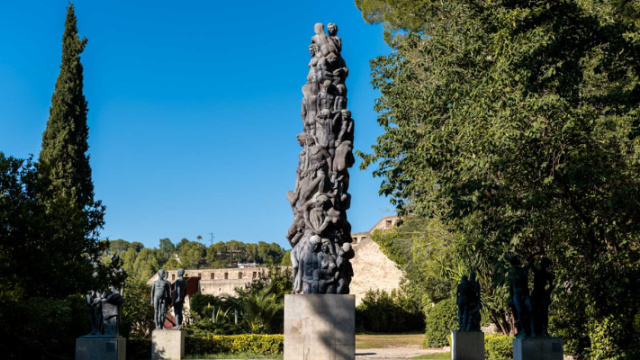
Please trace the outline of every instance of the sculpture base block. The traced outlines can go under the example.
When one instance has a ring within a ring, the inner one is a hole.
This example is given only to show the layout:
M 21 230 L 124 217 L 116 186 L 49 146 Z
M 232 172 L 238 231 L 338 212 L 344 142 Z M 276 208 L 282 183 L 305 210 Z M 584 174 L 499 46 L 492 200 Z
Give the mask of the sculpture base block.
M 484 333 L 480 332 L 470 332 L 452 331 L 452 344 L 451 348 L 452 360 L 484 360 Z
M 562 339 L 548 337 L 550 338 L 529 338 L 521 339 L 515 338 L 513 341 L 513 360 L 563 360 L 563 346 Z
M 284 338 L 284 360 L 355 360 L 355 295 L 321 294 L 297 294 L 295 295 L 285 295 Z
M 86 336 L 77 338 L 76 341 L 75 360 L 126 360 L 126 339 L 123 337 Z
M 184 357 L 185 351 L 185 331 L 181 330 L 154 330 L 152 333 L 152 341 L 151 356 L 152 360 L 180 360 Z

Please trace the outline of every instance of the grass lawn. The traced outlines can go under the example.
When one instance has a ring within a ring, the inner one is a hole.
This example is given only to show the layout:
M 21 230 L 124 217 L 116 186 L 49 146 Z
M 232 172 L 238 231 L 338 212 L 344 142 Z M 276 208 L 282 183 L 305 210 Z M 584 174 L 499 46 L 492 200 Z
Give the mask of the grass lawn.
M 419 347 L 424 339 L 424 334 L 412 334 L 390 335 L 356 335 L 356 349 L 384 348 L 389 347 L 405 347 L 415 345 Z
M 248 353 L 232 354 L 226 353 L 219 353 L 217 354 L 209 354 L 187 355 L 186 354 L 185 359 L 283 359 L 283 354 L 275 355 L 259 355 Z
M 451 353 L 449 352 L 444 352 L 442 353 L 431 354 L 425 355 L 421 355 L 411 358 L 413 359 L 434 360 L 447 360 L 451 359 Z

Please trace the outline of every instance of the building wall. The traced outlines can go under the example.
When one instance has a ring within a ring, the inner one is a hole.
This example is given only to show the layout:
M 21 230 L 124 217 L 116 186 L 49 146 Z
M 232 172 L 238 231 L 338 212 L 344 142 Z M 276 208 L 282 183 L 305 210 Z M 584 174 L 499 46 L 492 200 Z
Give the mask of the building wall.
M 355 251 L 355 256 L 351 261 L 354 272 L 354 276 L 351 283 L 350 290 L 351 294 L 356 295 L 356 304 L 359 305 L 367 291 L 372 290 L 384 290 L 389 293 L 393 290 L 399 288 L 403 273 L 380 249 L 379 245 L 371 239 L 370 234 L 376 230 L 387 230 L 392 228 L 398 220 L 398 216 L 388 216 L 381 219 L 372 229 L 367 232 L 361 232 L 352 234 L 354 241 L 353 247 Z
M 214 269 L 203 269 L 185 270 L 184 278 L 198 278 L 200 283 L 200 291 L 205 294 L 209 294 L 219 296 L 224 295 L 231 296 L 235 296 L 235 287 L 241 287 L 259 278 L 261 274 L 267 275 L 270 270 L 266 267 L 254 267 L 250 268 L 236 268 Z M 172 284 L 177 277 L 177 270 L 168 270 L 168 279 Z M 158 278 L 157 273 L 146 283 L 150 285 Z

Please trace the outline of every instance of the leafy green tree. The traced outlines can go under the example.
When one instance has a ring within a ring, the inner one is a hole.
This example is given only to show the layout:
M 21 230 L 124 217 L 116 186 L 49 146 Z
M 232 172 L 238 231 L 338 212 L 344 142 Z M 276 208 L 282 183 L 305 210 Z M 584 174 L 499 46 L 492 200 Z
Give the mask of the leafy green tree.
M 116 253 L 122 252 L 127 250 L 131 244 L 127 241 L 122 239 L 118 239 L 116 240 L 109 240 L 109 248 L 110 252 L 115 254 Z
M 282 260 L 280 264 L 282 266 L 292 266 L 291 255 L 291 250 L 289 250 L 283 255 Z
M 176 252 L 176 247 L 169 238 L 164 238 L 159 240 L 159 245 L 158 252 L 157 256 L 160 264 L 163 264 L 171 259 Z
M 133 265 L 133 270 L 129 273 L 129 277 L 133 280 L 136 280 L 145 282 L 149 279 L 156 274 L 160 267 L 158 263 L 153 250 L 149 249 L 142 249 L 138 254 Z
M 144 247 L 144 245 L 142 243 L 133 241 L 135 242 L 133 242 L 130 243 L 130 247 L 132 247 L 136 250 L 134 251 L 140 252 Z
M 180 262 L 179 262 L 173 257 L 172 256 L 169 260 L 162 265 L 162 268 L 166 270 L 176 270 L 183 266 L 182 265 Z
M 134 269 L 134 265 L 138 256 L 138 252 L 133 247 L 129 247 L 124 253 L 120 255 L 120 256 L 122 260 L 122 265 L 121 265 L 124 271 L 130 275 L 133 274 Z
M 469 247 L 483 256 L 483 262 L 498 265 L 494 279 L 504 285 L 504 264 L 507 255 L 545 254 L 552 260 L 559 287 L 551 311 L 557 320 L 578 309 L 583 321 L 556 329 L 578 343 L 574 352 L 586 356 L 606 358 L 629 358 L 638 357 L 633 320 L 640 307 L 640 235 L 637 224 L 640 217 L 639 138 L 640 37 L 637 5 L 627 1 L 521 1 L 517 0 L 481 1 L 412 1 L 357 0 L 367 22 L 384 22 L 393 53 L 372 60 L 373 84 L 382 93 L 375 106 L 384 130 L 370 154 L 361 154 L 363 167 L 375 166 L 374 175 L 384 178 L 380 192 L 391 197 L 401 213 L 412 213 L 431 218 L 439 218 L 448 229 L 463 236 Z
M 0 229 L 0 276 L 3 280 L 3 290 L 0 297 L 7 296 L 7 300 L 38 296 L 50 298 L 64 299 L 70 294 L 81 293 L 94 284 L 91 275 L 93 270 L 86 256 L 87 252 L 96 258 L 100 253 L 100 245 L 95 237 L 88 237 L 83 226 L 86 222 L 86 214 L 64 198 L 56 199 L 46 206 L 40 200 L 41 195 L 48 195 L 50 191 L 50 179 L 39 177 L 34 163 L 30 160 L 21 160 L 9 157 L 0 152 L 0 218 L 2 222 Z M 66 232 L 61 234 L 61 222 L 63 220 Z
M 128 279 L 125 285 L 124 300 L 122 308 L 122 318 L 121 333 L 128 334 L 128 337 L 139 338 L 149 338 L 154 327 L 154 309 L 149 300 L 150 286 L 146 285 L 146 281 Z
M 38 176 L 37 168 L 32 160 L 21 160 L 6 156 L 0 151 L 0 278 L 2 282 L 0 293 L 0 318 L 8 324 L 19 325 L 2 327 L 0 335 L 10 346 L 3 349 L 3 357 L 11 359 L 65 359 L 73 356 L 74 339 L 89 332 L 86 308 L 81 292 L 95 284 L 91 275 L 93 271 L 85 252 L 92 254 L 96 259 L 104 248 L 99 246 L 97 237 L 86 237 L 83 226 L 86 222 L 86 214 L 66 199 L 55 199 L 47 205 L 40 201 L 40 195 L 50 196 L 50 179 Z M 61 222 L 68 228 L 64 236 L 60 235 Z
M 199 243 L 195 243 L 195 245 L 191 247 L 180 255 L 180 261 L 184 268 L 191 269 L 197 269 L 203 261 L 205 257 L 206 253 L 206 249 L 203 245 Z

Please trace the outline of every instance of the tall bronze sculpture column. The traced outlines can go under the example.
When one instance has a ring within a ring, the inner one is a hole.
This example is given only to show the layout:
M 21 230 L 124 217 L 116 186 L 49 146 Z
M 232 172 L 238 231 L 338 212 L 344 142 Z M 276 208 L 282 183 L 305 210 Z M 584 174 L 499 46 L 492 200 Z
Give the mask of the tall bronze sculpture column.
M 293 214 L 293 222 L 286 235 L 292 247 L 291 258 L 293 266 L 294 294 L 348 294 L 353 271 L 349 261 L 354 255 L 351 245 L 351 229 L 346 212 L 350 205 L 348 169 L 354 165 L 353 147 L 354 133 L 354 123 L 347 105 L 347 89 L 345 83 L 349 71 L 341 55 L 342 43 L 337 34 L 337 26 L 329 22 L 327 35 L 322 24 L 316 24 L 309 48 L 311 57 L 306 83 L 302 88 L 303 96 L 301 110 L 303 132 L 296 136 L 301 147 L 294 190 L 287 193 Z
M 350 261 L 354 255 L 352 247 L 351 229 L 346 212 L 350 205 L 348 170 L 355 162 L 353 154 L 354 123 L 347 105 L 347 89 L 345 82 L 349 71 L 341 55 L 342 41 L 337 35 L 338 27 L 329 22 L 326 34 L 323 23 L 314 25 L 314 31 L 309 48 L 311 59 L 308 65 L 307 81 L 302 88 L 303 96 L 301 110 L 303 132 L 297 135 L 298 142 L 302 148 L 299 154 L 295 188 L 286 194 L 293 212 L 293 222 L 286 235 L 292 247 L 291 253 L 293 282 L 293 294 L 285 296 L 285 337 L 284 360 L 304 359 L 311 360 L 338 359 L 355 360 L 355 295 L 348 295 L 353 271 Z

